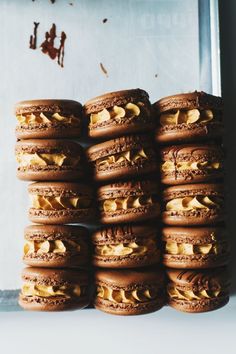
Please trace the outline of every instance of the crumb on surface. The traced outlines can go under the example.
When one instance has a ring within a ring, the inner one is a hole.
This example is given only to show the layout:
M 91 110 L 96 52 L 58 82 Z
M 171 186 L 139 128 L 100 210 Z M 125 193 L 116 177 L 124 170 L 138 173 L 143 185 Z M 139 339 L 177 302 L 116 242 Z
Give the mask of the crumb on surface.
M 107 17 L 106 19 L 105 17 L 102 22 L 105 23 L 108 21 Z
M 158 76 L 158 74 L 155 74 L 155 78 L 159 77 Z
M 108 77 L 108 73 L 106 69 L 102 63 L 100 63 L 100 67 L 103 73 Z

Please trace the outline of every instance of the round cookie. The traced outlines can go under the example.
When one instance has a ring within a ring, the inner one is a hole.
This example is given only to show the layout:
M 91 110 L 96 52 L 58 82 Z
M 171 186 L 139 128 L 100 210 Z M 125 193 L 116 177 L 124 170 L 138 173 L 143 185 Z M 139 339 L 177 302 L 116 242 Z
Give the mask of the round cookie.
M 88 232 L 86 228 L 80 226 L 58 225 L 31 225 L 25 228 L 24 235 L 25 240 L 24 249 L 23 261 L 26 265 L 34 267 L 61 268 L 66 268 L 79 267 L 88 263 L 89 257 Z
M 32 139 L 34 140 L 25 140 L 17 142 L 15 147 L 16 159 L 18 163 L 17 176 L 18 178 L 23 180 L 48 181 L 66 181 L 77 180 L 84 176 L 84 167 L 85 161 L 83 149 L 78 143 L 66 140 Z
M 59 311 L 77 309 L 83 308 L 88 305 L 90 296 L 89 291 L 89 280 L 86 271 L 57 269 L 37 268 L 28 267 L 23 270 L 22 275 L 23 285 L 19 297 L 19 304 L 24 310 L 39 311 Z
M 139 222 L 158 217 L 160 213 L 160 208 L 158 200 L 158 188 L 156 182 L 149 180 L 145 180 L 143 181 L 132 181 L 115 183 L 103 186 L 98 189 L 98 200 L 100 204 L 100 221 L 104 224 L 111 224 L 135 222 Z
M 160 143 L 169 143 L 182 142 L 210 139 L 221 138 L 223 133 L 222 113 L 223 105 L 222 98 L 208 94 L 204 92 L 196 92 L 179 94 L 163 98 L 153 104 L 154 113 L 158 118 L 158 128 L 156 134 L 156 140 Z
M 96 294 L 94 304 L 95 302 L 95 308 L 110 314 L 121 315 L 136 315 L 150 313 L 158 310 L 165 304 L 165 278 L 163 272 L 158 269 L 149 270 L 151 269 L 144 270 L 140 269 L 138 270 L 98 270 L 95 274 Z
M 199 269 L 219 267 L 227 264 L 229 260 L 229 245 L 225 233 L 225 229 L 221 227 L 164 227 L 162 231 L 162 239 L 164 243 L 163 258 L 163 264 L 168 267 L 173 268 L 179 268 Z
M 94 177 L 96 181 L 104 181 L 120 179 L 149 173 L 157 171 L 157 157 L 150 137 L 145 135 L 132 135 L 121 137 L 98 144 L 91 147 L 87 150 L 88 157 L 93 167 L 94 173 Z
M 118 137 L 124 134 L 130 134 L 140 132 L 149 131 L 154 128 L 154 121 L 151 112 L 151 105 L 149 101 L 148 93 L 140 89 L 132 89 L 128 90 L 125 90 L 103 94 L 90 100 L 85 104 L 84 109 L 85 114 L 89 120 L 88 134 L 92 138 L 102 138 L 102 139 Z
M 190 182 L 191 183 L 207 182 L 211 180 L 216 180 L 223 177 L 223 161 L 224 155 L 220 146 L 214 145 L 196 144 L 194 145 L 182 145 L 166 147 L 161 150 L 161 157 L 162 161 L 161 168 L 161 181 L 163 184 L 172 185 L 182 184 Z
M 185 185 L 181 185 L 170 187 L 164 190 L 163 194 L 163 198 L 165 202 L 165 209 L 162 214 L 162 220 L 165 224 L 178 226 L 199 225 L 208 225 L 221 222 L 224 220 L 224 189 L 223 184 L 189 184 Z
M 41 224 L 57 224 L 78 223 L 82 223 L 92 219 L 95 214 L 95 210 L 93 206 L 94 201 L 92 189 L 87 185 L 78 183 L 60 182 L 37 182 L 29 185 L 28 190 L 32 201 L 32 205 L 29 210 L 29 217 L 30 221 Z
M 157 238 L 157 229 L 155 226 L 137 225 L 129 225 L 112 226 L 110 227 L 101 229 L 95 232 L 92 236 L 92 242 L 94 246 L 93 259 L 93 263 L 95 266 L 107 268 L 134 268 L 153 265 L 160 262 L 160 242 Z
M 176 270 L 171 269 L 167 270 L 167 275 L 169 279 L 169 282 L 167 286 L 168 298 L 168 304 L 177 310 L 187 312 L 194 313 L 205 312 L 217 309 L 225 305 L 229 300 L 229 277 L 226 268 L 216 268 L 216 269 L 196 271 L 196 270 Z
M 83 110 L 82 112 L 82 105 L 78 102 L 70 100 L 50 99 L 41 99 L 37 100 L 22 101 L 16 104 L 15 109 L 15 114 L 18 121 L 18 124 L 16 128 L 16 135 L 18 139 L 35 139 L 76 138 L 81 135 Z

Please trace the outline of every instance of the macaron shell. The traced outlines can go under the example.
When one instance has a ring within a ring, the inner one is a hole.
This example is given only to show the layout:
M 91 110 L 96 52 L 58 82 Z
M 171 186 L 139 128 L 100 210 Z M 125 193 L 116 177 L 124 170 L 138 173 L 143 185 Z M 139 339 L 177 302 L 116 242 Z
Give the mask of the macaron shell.
M 67 254 L 50 254 L 44 255 L 35 253 L 28 255 L 30 256 L 25 255 L 23 258 L 23 261 L 25 265 L 33 267 L 57 268 L 79 268 L 87 264 L 89 259 L 88 254 L 88 250 L 87 253 L 86 253 L 82 255 L 78 254 L 79 255 Z
M 88 185 L 80 183 L 70 182 L 34 182 L 36 183 L 31 183 L 28 187 L 28 192 L 31 194 L 37 194 L 47 196 L 62 196 L 73 197 L 82 195 L 85 196 L 85 195 L 92 196 L 92 188 Z
M 28 169 L 30 170 L 21 171 L 17 170 L 17 178 L 21 180 L 28 181 L 76 181 L 81 180 L 84 176 L 84 169 L 80 168 L 79 168 L 75 170 L 71 170 L 70 168 L 66 169 L 66 168 L 62 170 L 59 166 L 58 168 L 53 166 L 54 167 L 49 169 L 45 168 L 37 168 L 34 170 Z
M 224 221 L 225 217 L 223 210 L 215 210 L 211 209 L 206 211 L 200 210 L 201 211 L 196 210 L 192 211 L 177 211 L 179 212 L 164 211 L 162 214 L 162 220 L 164 224 L 175 226 L 199 226 L 219 224 Z
M 224 296 L 210 299 L 208 299 L 194 300 L 190 301 L 174 299 L 168 299 L 168 305 L 176 309 L 177 310 L 190 313 L 196 313 L 207 312 L 215 310 L 220 308 L 224 306 L 228 303 L 229 299 L 229 295 Z
M 42 127 L 38 126 L 34 128 L 30 128 L 21 126 L 17 126 L 15 131 L 17 139 L 21 139 L 25 140 L 30 139 L 47 139 L 52 138 L 50 139 L 65 138 L 78 138 L 81 136 L 82 132 L 82 124 L 80 121 L 76 127 L 65 126 L 67 127 L 61 125 L 61 124 L 57 123 L 49 125 L 46 127 Z
M 163 264 L 167 267 L 179 269 L 187 269 L 185 268 L 194 269 L 202 269 L 220 267 L 228 264 L 229 262 L 229 253 L 226 253 L 217 255 L 212 254 L 204 255 L 200 254 L 188 255 L 178 255 L 164 254 L 163 257 Z

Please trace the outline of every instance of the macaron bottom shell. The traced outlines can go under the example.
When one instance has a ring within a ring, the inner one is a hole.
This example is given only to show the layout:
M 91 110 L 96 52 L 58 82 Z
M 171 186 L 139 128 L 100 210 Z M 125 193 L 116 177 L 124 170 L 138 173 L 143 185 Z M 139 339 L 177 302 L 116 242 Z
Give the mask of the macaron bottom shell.
M 29 210 L 29 220 L 35 223 L 44 224 L 58 224 L 77 223 L 86 222 L 92 219 L 95 215 L 95 209 L 91 208 L 87 209 L 75 209 L 53 210 L 47 210 L 31 208 Z
M 218 309 L 224 306 L 228 303 L 229 299 L 229 294 L 224 296 L 206 299 L 194 300 L 188 300 L 172 299 L 174 298 L 168 300 L 168 305 L 178 310 L 183 312 L 194 313 L 208 312 L 211 311 Z

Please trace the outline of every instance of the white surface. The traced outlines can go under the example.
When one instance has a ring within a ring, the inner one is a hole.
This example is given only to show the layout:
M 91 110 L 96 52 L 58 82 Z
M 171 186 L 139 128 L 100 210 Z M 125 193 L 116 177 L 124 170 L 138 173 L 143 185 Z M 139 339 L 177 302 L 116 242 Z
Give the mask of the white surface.
M 45 354 L 78 353 L 87 354 L 152 354 L 156 353 L 163 354 L 197 354 L 201 353 L 208 354 L 235 354 L 235 342 L 236 324 L 235 320 L 236 306 L 236 297 L 226 307 L 210 313 L 190 315 L 178 312 L 170 308 L 165 308 L 153 314 L 131 317 L 122 317 L 109 315 L 95 310 L 84 310 L 66 313 L 30 313 L 24 312 L 16 313 L 0 313 L 0 347 L 4 354 L 22 353 Z

